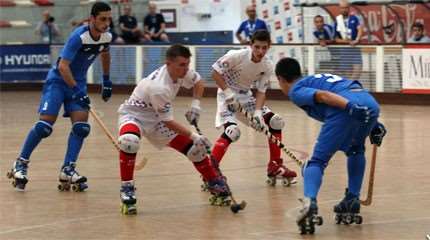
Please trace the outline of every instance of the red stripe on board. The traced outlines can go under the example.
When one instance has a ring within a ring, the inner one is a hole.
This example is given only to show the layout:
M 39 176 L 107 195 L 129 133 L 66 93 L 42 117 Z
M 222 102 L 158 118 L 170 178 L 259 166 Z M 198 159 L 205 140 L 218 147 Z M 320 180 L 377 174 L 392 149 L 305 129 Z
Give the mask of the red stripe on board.
M 408 94 L 430 94 L 430 89 L 403 89 L 402 88 L 401 93 Z
M 430 44 L 407 44 L 403 46 L 405 47 L 403 48 L 420 48 L 425 49 L 430 48 Z

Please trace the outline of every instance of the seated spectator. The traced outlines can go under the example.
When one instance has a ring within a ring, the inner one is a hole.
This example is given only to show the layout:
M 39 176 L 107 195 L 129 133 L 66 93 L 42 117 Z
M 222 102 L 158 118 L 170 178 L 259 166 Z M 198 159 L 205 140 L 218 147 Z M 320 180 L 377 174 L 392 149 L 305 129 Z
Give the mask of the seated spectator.
M 112 18 L 109 26 L 109 31 L 112 35 L 112 41 L 111 41 L 112 43 L 123 44 L 124 42 L 124 40 L 116 33 L 114 25 Z
M 248 19 L 242 22 L 237 31 L 236 32 L 236 37 L 241 44 L 248 44 L 250 41 L 251 37 L 256 30 L 260 30 L 261 29 L 269 31 L 268 30 L 266 23 L 262 20 L 257 18 L 256 10 L 254 6 L 248 6 L 246 10 L 247 16 L 248 14 Z M 242 32 L 244 32 L 244 37 L 242 36 Z
M 335 32 L 333 27 L 329 25 L 324 23 L 324 18 L 320 15 L 318 15 L 314 17 L 314 20 L 315 30 L 313 33 L 315 37 L 318 41 L 320 45 L 324 47 L 328 44 L 334 43 L 335 41 Z
M 430 38 L 424 34 L 424 25 L 421 23 L 417 22 L 413 24 L 412 29 L 412 36 L 408 39 L 408 43 L 430 43 Z
M 59 41 L 60 33 L 58 26 L 54 23 L 55 19 L 55 18 L 51 16 L 48 10 L 47 10 L 42 13 L 43 20 L 38 23 L 35 29 L 35 33 L 41 37 L 41 42 L 43 43 L 50 44 L 54 42 L 58 42 Z
M 133 16 L 131 10 L 131 6 L 129 5 L 124 5 L 124 15 L 120 16 L 119 21 L 119 25 L 122 32 L 121 36 L 125 43 L 139 43 L 141 38 L 142 34 L 141 30 L 138 27 L 138 23 L 136 17 Z
M 164 18 L 162 14 L 156 12 L 157 8 L 155 4 L 153 3 L 149 3 L 148 7 L 149 13 L 144 19 L 144 36 L 145 40 L 150 41 L 158 41 L 169 42 L 169 39 L 165 31 L 166 25 L 165 27 L 165 22 Z

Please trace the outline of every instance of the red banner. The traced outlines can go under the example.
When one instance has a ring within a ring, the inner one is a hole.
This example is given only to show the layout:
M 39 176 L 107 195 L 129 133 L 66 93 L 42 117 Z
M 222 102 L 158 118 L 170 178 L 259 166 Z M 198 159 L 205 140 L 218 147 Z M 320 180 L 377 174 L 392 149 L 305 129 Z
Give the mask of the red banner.
M 364 20 L 365 33 L 362 38 L 363 42 L 378 43 L 403 43 L 403 33 L 406 41 L 411 37 L 411 26 L 416 22 L 420 22 L 424 24 L 426 34 L 430 35 L 430 3 L 424 4 L 415 4 L 395 5 L 397 4 L 384 5 L 374 4 L 362 6 L 358 5 L 351 5 L 350 11 Z M 339 13 L 339 7 L 335 5 L 331 5 L 325 7 L 330 14 L 335 18 Z

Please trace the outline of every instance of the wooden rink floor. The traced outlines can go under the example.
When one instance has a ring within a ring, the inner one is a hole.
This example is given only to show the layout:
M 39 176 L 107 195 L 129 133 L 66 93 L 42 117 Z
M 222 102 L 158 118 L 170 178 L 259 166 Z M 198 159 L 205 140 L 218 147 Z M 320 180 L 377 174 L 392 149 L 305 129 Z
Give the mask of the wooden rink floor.
M 267 142 L 264 136 L 241 124 L 242 135 L 240 140 L 231 146 L 221 165 L 236 198 L 247 201 L 248 205 L 245 210 L 235 215 L 226 207 L 210 206 L 208 202 L 209 193 L 201 192 L 199 174 L 185 157 L 168 148 L 159 151 L 143 140 L 138 160 L 144 155 L 150 158 L 145 168 L 135 173 L 138 202 L 138 216 L 123 216 L 120 212 L 119 188 L 120 187 L 118 153 L 92 118 L 92 131 L 81 152 L 78 164 L 78 171 L 89 179 L 89 188 L 85 193 L 59 192 L 57 188 L 59 169 L 63 161 L 70 124 L 68 119 L 59 118 L 50 137 L 42 141 L 31 157 L 29 172 L 29 181 L 25 192 L 16 192 L 5 175 L 16 157 L 29 130 L 37 119 L 37 110 L 40 92 L 0 92 L 0 239 L 206 239 L 430 239 L 430 204 L 430 107 L 383 105 L 381 120 L 387 126 L 388 134 L 378 153 L 373 201 L 371 206 L 362 206 L 363 225 L 335 225 L 333 207 L 342 197 L 347 179 L 344 153 L 337 153 L 326 170 L 318 201 L 320 214 L 324 219 L 324 226 L 317 227 L 315 236 L 301 236 L 295 222 L 295 215 L 300 205 L 297 199 L 301 197 L 303 189 L 302 179 L 298 177 L 298 184 L 287 188 L 279 184 L 275 187 L 266 185 L 266 167 L 268 156 Z M 269 106 L 286 120 L 284 142 L 300 157 L 306 159 L 311 152 L 320 127 L 319 123 L 310 119 L 300 110 L 287 101 L 267 101 Z M 109 103 L 102 102 L 99 95 L 91 94 L 91 99 L 96 110 L 110 130 L 116 135 L 117 108 L 128 95 L 114 95 Z M 213 127 L 216 104 L 214 98 L 205 98 L 202 102 L 203 111 L 200 124 L 202 130 L 213 143 L 221 132 Z M 190 103 L 190 98 L 178 97 L 174 104 L 175 118 L 185 124 L 184 114 Z M 361 198 L 367 197 L 367 171 Z M 285 156 L 288 167 L 300 171 L 295 164 Z M 370 146 L 366 157 L 370 159 Z

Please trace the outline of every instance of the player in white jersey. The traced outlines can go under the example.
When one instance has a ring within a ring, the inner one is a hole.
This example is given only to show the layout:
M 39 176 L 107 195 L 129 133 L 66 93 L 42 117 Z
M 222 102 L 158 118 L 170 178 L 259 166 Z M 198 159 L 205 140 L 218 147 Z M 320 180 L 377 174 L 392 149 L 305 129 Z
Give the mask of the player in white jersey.
M 240 130 L 237 125 L 236 116 L 233 103 L 238 103 L 248 112 L 253 114 L 253 120 L 250 125 L 261 132 L 266 124 L 272 134 L 280 139 L 282 136 L 282 129 L 285 124 L 282 118 L 278 115 L 272 112 L 268 107 L 264 105 L 265 99 L 265 93 L 269 84 L 270 78 L 273 73 L 273 64 L 266 55 L 271 43 L 270 33 L 265 30 L 258 30 L 253 34 L 249 48 L 238 50 L 232 50 L 218 60 L 213 65 L 213 78 L 216 82 L 218 86 L 216 124 L 217 128 L 224 127 L 224 131 L 216 142 L 212 151 L 212 155 L 219 163 L 226 152 L 230 144 L 238 140 L 240 136 Z M 270 158 L 268 162 L 267 169 L 268 183 L 274 187 L 277 178 L 282 178 L 285 186 L 295 182 L 296 173 L 284 166 L 280 148 L 274 143 L 269 140 Z M 254 98 L 250 89 L 254 85 L 257 91 Z M 238 119 L 243 121 L 243 117 Z
M 120 148 L 120 165 L 122 185 L 120 192 L 122 204 L 122 214 L 136 214 L 136 201 L 133 175 L 136 155 L 139 149 L 141 136 L 145 137 L 154 145 L 160 149 L 167 145 L 186 155 L 209 185 L 209 189 L 215 196 L 225 196 L 229 195 L 224 179 L 220 176 L 210 161 L 207 151 L 211 144 L 207 138 L 191 131 L 173 119 L 173 111 L 172 104 L 180 87 L 189 88 L 193 87 L 194 97 L 191 104 L 191 108 L 186 115 L 190 122 L 198 122 L 200 114 L 200 102 L 199 98 L 203 95 L 204 85 L 199 74 L 193 70 L 189 68 L 191 54 L 188 48 L 181 45 L 173 45 L 166 51 L 166 63 L 138 83 L 132 94 L 119 109 L 119 137 L 118 141 Z

